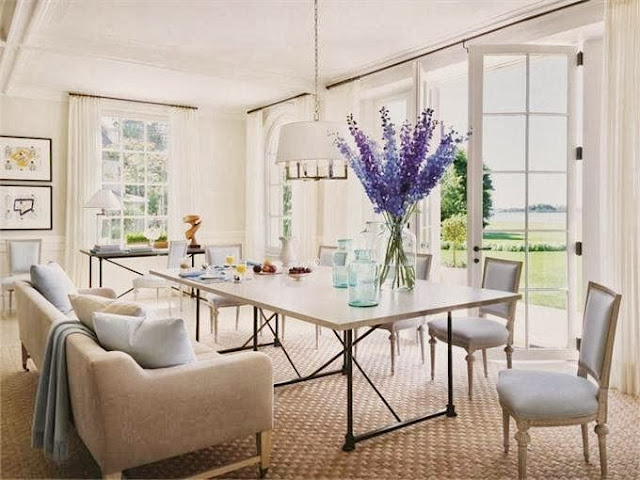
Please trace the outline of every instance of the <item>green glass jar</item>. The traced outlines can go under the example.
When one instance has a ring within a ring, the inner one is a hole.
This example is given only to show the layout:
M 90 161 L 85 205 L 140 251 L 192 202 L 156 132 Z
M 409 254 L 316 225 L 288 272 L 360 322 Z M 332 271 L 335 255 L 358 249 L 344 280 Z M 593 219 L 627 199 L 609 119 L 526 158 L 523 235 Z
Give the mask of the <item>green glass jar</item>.
M 333 286 L 337 288 L 348 288 L 348 269 L 349 263 L 353 260 L 352 247 L 352 239 L 345 238 L 345 239 L 337 239 L 338 249 L 333 254 L 333 273 L 332 277 L 333 281 Z
M 377 305 L 379 300 L 378 275 L 378 265 L 371 257 L 371 251 L 364 249 L 359 249 L 355 251 L 355 260 L 349 264 L 349 305 L 356 307 L 368 307 Z

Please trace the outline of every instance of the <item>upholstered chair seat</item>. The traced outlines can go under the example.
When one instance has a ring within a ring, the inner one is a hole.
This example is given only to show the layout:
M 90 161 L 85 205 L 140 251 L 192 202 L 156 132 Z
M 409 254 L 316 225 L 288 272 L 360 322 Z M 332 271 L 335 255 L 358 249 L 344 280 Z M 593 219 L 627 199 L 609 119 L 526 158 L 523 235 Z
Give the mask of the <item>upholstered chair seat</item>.
M 457 318 L 452 319 L 452 344 L 471 350 L 476 350 L 501 346 L 506 344 L 509 336 L 509 332 L 504 323 L 486 318 L 480 317 L 475 317 Z M 429 328 L 436 338 L 446 341 L 447 335 L 447 318 L 440 318 L 429 322 Z
M 499 373 L 497 388 L 500 403 L 517 417 L 524 419 L 534 419 L 543 418 L 547 419 L 573 417 L 588 416 L 595 414 L 598 409 L 598 386 L 585 378 L 570 374 L 544 371 L 510 370 L 504 370 Z
M 17 283 L 23 281 L 30 281 L 30 269 L 32 265 L 40 264 L 42 239 L 17 239 L 15 240 L 7 240 L 6 245 L 8 271 L 9 275 L 0 278 L 0 292 L 2 295 L 2 312 L 4 313 L 6 309 L 5 300 L 5 293 L 8 293 L 9 301 L 9 312 L 12 308 L 12 296 Z
M 21 273 L 23 274 L 18 274 L 5 277 L 1 279 L 0 283 L 4 289 L 14 289 L 17 282 L 22 281 L 30 281 L 30 273 Z
M 166 280 L 160 277 L 154 275 L 148 274 L 139 277 L 133 278 L 132 282 L 134 289 L 147 288 L 165 288 L 167 284 Z

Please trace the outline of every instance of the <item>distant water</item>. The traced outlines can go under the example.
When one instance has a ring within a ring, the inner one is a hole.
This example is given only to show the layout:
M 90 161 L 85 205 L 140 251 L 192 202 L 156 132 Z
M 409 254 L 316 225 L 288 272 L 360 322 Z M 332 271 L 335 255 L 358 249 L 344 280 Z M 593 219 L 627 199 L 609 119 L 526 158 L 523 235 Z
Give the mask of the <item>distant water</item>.
M 566 222 L 566 212 L 529 212 L 529 222 L 532 223 L 563 224 Z M 506 222 L 504 223 L 524 222 L 525 215 L 524 211 L 517 212 L 507 211 L 500 212 L 496 212 L 489 220 L 490 223 L 499 223 Z

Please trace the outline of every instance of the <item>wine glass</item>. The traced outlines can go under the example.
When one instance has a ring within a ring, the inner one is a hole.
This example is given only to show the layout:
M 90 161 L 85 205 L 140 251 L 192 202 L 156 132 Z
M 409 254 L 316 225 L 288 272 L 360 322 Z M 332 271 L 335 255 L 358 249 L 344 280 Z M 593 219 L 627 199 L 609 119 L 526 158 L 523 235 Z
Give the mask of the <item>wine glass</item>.
M 229 266 L 233 266 L 235 262 L 235 258 L 233 254 L 227 254 L 227 256 L 225 258 L 226 264 Z

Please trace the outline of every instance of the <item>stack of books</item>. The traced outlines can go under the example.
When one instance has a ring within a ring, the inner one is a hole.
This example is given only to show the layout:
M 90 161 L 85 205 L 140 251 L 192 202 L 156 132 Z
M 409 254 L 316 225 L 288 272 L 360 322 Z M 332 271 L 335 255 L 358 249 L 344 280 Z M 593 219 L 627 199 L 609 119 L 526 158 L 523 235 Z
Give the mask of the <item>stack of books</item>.
M 104 253 L 102 254 L 111 253 L 118 253 L 122 251 L 120 245 L 98 245 L 96 244 L 91 250 L 92 253 Z
M 144 253 L 151 252 L 154 250 L 153 249 L 150 245 L 146 244 L 140 244 L 138 245 L 129 245 L 127 249 L 128 250 L 132 253 Z

